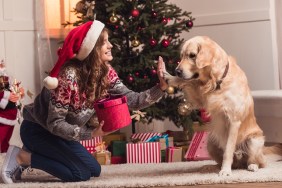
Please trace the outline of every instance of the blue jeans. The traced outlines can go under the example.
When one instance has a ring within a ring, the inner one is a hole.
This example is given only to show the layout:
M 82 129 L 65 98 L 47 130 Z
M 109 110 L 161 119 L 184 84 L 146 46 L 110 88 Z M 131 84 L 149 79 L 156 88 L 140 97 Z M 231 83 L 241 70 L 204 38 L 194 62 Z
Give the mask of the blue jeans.
M 20 132 L 22 141 L 24 145 L 31 153 L 31 168 L 34 168 L 42 170 L 66 182 L 71 182 L 84 181 L 88 180 L 92 177 L 98 177 L 101 172 L 101 166 L 97 161 L 79 142 L 66 140 L 62 138 L 52 134 L 38 124 L 25 120 L 22 123 Z

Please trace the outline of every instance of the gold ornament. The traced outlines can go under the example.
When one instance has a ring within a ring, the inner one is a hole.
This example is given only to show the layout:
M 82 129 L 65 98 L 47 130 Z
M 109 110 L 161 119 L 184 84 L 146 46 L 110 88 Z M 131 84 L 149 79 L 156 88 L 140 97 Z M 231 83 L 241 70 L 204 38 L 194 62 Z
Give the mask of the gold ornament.
M 118 18 L 115 14 L 114 12 L 111 17 L 110 16 L 109 21 L 112 23 L 116 23 L 118 20 Z
M 184 116 L 185 115 L 189 115 L 192 111 L 192 105 L 189 103 L 179 103 L 178 108 L 178 112 L 179 114 Z
M 187 101 L 184 97 L 181 101 L 181 102 L 186 103 Z
M 169 94 L 174 94 L 174 87 L 170 86 L 166 89 L 166 92 Z
M 138 47 L 140 45 L 140 41 L 139 40 L 135 38 L 132 42 L 131 42 L 133 47 Z

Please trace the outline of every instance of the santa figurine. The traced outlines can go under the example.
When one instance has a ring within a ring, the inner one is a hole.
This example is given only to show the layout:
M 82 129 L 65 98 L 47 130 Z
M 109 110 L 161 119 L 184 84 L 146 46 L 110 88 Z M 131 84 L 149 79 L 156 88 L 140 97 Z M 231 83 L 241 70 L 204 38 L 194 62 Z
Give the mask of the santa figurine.
M 18 87 L 20 83 L 15 80 L 11 84 L 9 78 L 9 77 L 6 72 L 4 61 L 2 60 L 0 63 L 0 153 L 2 153 L 6 152 L 9 146 L 9 141 L 11 137 L 14 127 L 14 126 L 17 122 L 19 103 L 20 99 L 24 96 L 24 90 L 22 87 Z

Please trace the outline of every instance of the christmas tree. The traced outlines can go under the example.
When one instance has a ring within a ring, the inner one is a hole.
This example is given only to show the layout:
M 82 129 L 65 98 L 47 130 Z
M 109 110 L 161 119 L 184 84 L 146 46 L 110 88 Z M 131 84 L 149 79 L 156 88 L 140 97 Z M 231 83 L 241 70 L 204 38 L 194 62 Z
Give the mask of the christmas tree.
M 77 26 L 90 20 L 96 19 L 102 21 L 111 32 L 110 37 L 110 42 L 114 45 L 112 52 L 114 59 L 111 63 L 123 81 L 125 85 L 134 91 L 143 91 L 157 84 L 158 78 L 156 68 L 158 57 L 162 56 L 166 64 L 168 72 L 173 73 L 179 60 L 179 54 L 180 46 L 184 40 L 180 38 L 180 33 L 189 31 L 193 26 L 194 19 L 191 15 L 191 12 L 182 11 L 180 8 L 173 4 L 168 3 L 167 0 L 105 0 L 101 1 L 97 0 L 81 0 L 76 5 L 74 11 L 77 16 L 78 20 L 73 23 L 68 22 L 64 24 Z M 197 111 L 190 110 L 190 106 L 184 101 L 176 88 L 169 87 L 167 91 L 167 95 L 157 103 L 143 110 L 146 114 L 146 118 L 150 123 L 153 119 L 164 120 L 166 117 L 173 121 L 177 127 L 183 126 L 184 129 L 190 128 L 194 120 L 198 120 Z

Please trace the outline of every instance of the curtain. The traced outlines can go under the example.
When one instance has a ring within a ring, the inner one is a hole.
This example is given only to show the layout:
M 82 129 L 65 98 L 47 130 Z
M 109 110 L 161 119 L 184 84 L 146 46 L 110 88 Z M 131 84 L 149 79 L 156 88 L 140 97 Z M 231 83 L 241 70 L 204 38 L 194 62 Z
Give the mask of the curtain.
M 280 0 L 276 0 L 275 3 L 275 9 L 276 25 L 277 49 L 278 62 L 279 74 L 279 85 L 281 90 L 282 88 L 282 1 Z
M 37 58 L 39 75 L 40 81 L 37 83 L 40 83 L 40 89 L 42 88 L 43 84 L 43 79 L 47 76 L 46 72 L 50 71 L 52 68 L 54 64 L 54 59 L 53 61 L 51 50 L 50 39 L 48 31 L 48 27 L 46 23 L 48 23 L 48 17 L 46 16 L 45 3 L 46 0 L 35 0 L 35 17 L 36 33 L 37 53 Z

